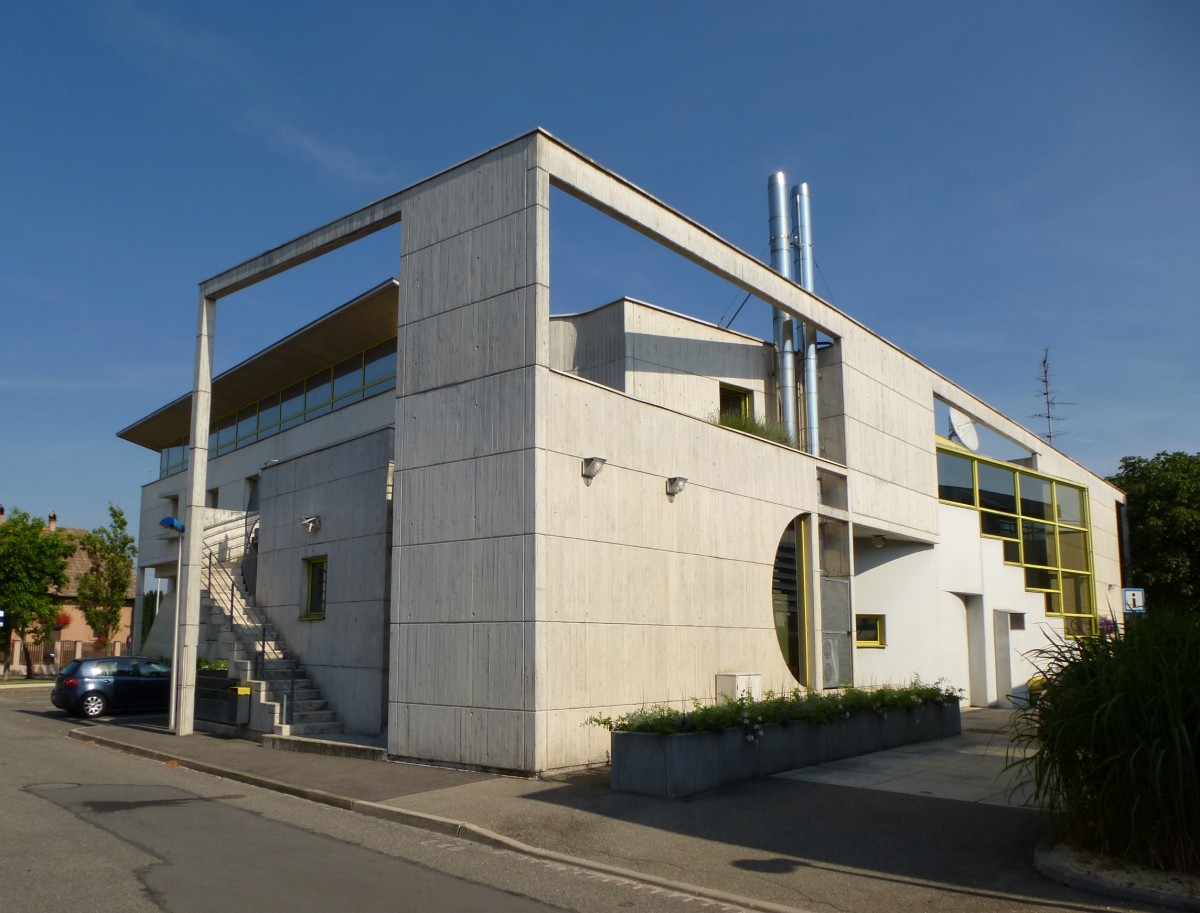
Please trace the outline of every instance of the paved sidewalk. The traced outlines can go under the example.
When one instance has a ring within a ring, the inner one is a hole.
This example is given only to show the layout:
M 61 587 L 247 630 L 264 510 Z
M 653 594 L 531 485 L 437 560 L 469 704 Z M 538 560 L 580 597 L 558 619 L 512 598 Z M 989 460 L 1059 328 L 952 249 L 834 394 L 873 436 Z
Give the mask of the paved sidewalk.
M 1032 860 L 1043 830 L 1023 791 L 1010 794 L 1002 771 L 1008 741 L 1003 729 L 1007 715 L 999 710 L 964 713 L 964 735 L 915 750 L 913 746 L 799 772 L 737 784 L 676 801 L 611 792 L 606 771 L 591 771 L 540 781 L 396 762 L 378 762 L 264 749 L 256 743 L 201 734 L 178 738 L 161 726 L 122 718 L 74 725 L 74 737 L 407 824 L 663 885 L 742 909 L 772 911 L 1004 911 L 1026 907 L 1047 911 L 1154 910 L 1152 905 L 1108 900 L 1046 879 L 1034 871 Z

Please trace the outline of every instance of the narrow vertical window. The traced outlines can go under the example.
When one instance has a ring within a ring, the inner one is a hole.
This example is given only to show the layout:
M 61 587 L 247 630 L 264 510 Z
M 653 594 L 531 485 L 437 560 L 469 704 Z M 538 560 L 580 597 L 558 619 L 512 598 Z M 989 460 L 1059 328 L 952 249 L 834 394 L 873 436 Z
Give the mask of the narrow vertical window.
M 305 616 L 309 618 L 317 618 L 324 617 L 326 613 L 327 569 L 327 558 L 323 556 L 306 560 L 307 592 L 305 611 Z

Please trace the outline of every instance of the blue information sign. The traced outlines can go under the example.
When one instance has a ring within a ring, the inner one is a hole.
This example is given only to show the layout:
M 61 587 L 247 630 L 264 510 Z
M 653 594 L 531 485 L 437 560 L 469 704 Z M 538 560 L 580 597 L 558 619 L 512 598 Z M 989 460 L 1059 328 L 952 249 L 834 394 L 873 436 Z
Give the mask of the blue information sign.
M 1123 588 L 1123 595 L 1124 611 L 1127 613 L 1145 613 L 1146 609 L 1145 604 L 1145 596 L 1144 589 L 1140 588 Z

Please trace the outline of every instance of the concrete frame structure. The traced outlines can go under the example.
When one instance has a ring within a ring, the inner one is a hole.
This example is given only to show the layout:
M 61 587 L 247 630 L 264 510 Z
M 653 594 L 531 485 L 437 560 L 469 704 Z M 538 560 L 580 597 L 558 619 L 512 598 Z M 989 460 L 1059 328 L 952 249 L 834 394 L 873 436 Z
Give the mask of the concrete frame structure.
M 360 461 L 369 487 L 352 491 L 372 518 L 361 531 L 321 529 L 327 547 L 361 534 L 388 545 L 391 559 L 359 570 L 391 589 L 362 596 L 387 610 L 387 650 L 357 664 L 358 674 L 325 683 L 347 709 L 372 691 L 370 675 L 380 676 L 390 755 L 537 773 L 604 760 L 607 734 L 583 723 L 590 715 L 716 697 L 716 675 L 741 675 L 777 691 L 797 683 L 780 646 L 771 593 L 783 534 L 795 528 L 803 638 L 800 677 L 809 687 L 946 677 L 984 704 L 1006 700 L 1032 668 L 1021 655 L 1064 628 L 994 539 L 981 534 L 978 510 L 939 500 L 935 401 L 950 404 L 1028 451 L 1025 468 L 1087 490 L 1090 525 L 1087 580 L 1096 607 L 1120 584 L 1115 508 L 1121 493 L 1020 426 L 804 289 L 543 131 L 538 129 L 205 281 L 200 288 L 184 521 L 189 531 L 206 528 L 216 302 L 240 289 L 402 221 L 394 399 L 369 400 L 314 422 L 306 444 L 292 431 L 218 459 L 263 466 L 263 481 L 283 478 L 276 459 L 315 482 L 271 489 L 291 509 L 277 526 L 279 548 L 304 549 L 282 543 L 306 493 L 334 482 L 335 466 Z M 769 349 L 756 340 L 630 300 L 575 317 L 551 317 L 549 239 L 554 188 L 577 198 L 834 340 L 820 355 L 820 454 L 812 455 L 714 424 L 719 386 L 729 381 L 749 391 L 760 416 L 774 409 Z M 200 635 L 201 539 L 188 533 L 183 547 L 180 735 L 192 729 L 190 690 Z M 888 616 L 887 649 L 855 649 L 851 611 Z M 308 645 L 307 664 L 363 635 L 347 628 Z M 148 485 L 143 499 L 143 538 L 164 489 L 164 482 Z M 120 434 L 152 447 L 149 431 L 164 409 Z M 362 438 L 369 442 L 349 462 L 318 455 Z M 579 466 L 588 456 L 605 459 L 602 474 L 585 480 Z M 393 502 L 387 531 L 380 528 L 384 484 Z M 665 482 L 682 476 L 687 488 L 672 496 Z M 370 713 L 354 726 L 370 732 Z

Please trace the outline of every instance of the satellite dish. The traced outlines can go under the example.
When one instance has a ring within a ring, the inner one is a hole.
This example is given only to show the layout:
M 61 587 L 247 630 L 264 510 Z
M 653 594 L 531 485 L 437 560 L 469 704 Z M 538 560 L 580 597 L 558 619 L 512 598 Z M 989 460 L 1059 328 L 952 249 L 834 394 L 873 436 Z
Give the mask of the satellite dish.
M 963 446 L 972 451 L 977 451 L 979 447 L 979 440 L 975 421 L 964 414 L 951 407 L 949 411 L 950 435 L 951 440 L 955 440 Z

